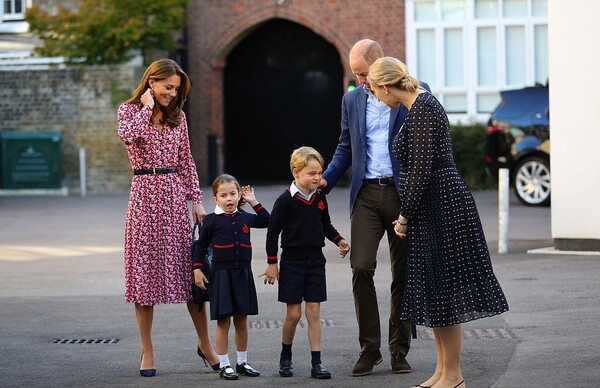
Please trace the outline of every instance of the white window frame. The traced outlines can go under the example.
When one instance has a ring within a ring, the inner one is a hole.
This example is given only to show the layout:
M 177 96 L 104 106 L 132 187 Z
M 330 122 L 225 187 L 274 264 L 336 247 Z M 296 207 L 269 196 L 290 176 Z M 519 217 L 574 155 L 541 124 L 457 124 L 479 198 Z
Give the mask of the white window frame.
M 547 16 L 541 17 L 533 17 L 533 0 L 527 0 L 528 17 L 507 19 L 503 17 L 503 0 L 498 0 L 498 17 L 487 19 L 475 19 L 475 0 L 464 0 L 465 6 L 465 20 L 441 21 L 441 10 L 443 0 L 433 0 L 436 8 L 437 20 L 421 22 L 414 20 L 415 10 L 415 3 L 421 0 L 406 0 L 405 4 L 406 42 L 406 64 L 413 74 L 420 79 L 416 72 L 418 68 L 417 43 L 417 30 L 422 29 L 434 30 L 436 58 L 435 80 L 421 79 L 430 84 L 433 92 L 443 104 L 446 96 L 455 95 L 466 95 L 466 113 L 448 113 L 451 122 L 456 123 L 460 122 L 466 124 L 476 122 L 484 123 L 489 118 L 489 112 L 478 112 L 477 107 L 478 95 L 487 94 L 497 94 L 501 90 L 518 88 L 533 85 L 536 79 L 535 44 L 535 27 L 548 24 Z M 445 69 L 444 60 L 444 31 L 449 28 L 461 28 L 463 32 L 463 62 L 465 78 L 465 85 L 450 88 L 445 86 L 444 77 Z M 496 54 L 497 60 L 495 85 L 479 86 L 478 79 L 477 30 L 480 27 L 494 27 L 496 32 Z M 506 47 L 506 27 L 517 26 L 524 27 L 525 39 L 525 65 L 524 84 L 507 84 Z
M 4 12 L 4 0 L 0 0 L 0 33 L 7 34 L 18 34 L 25 33 L 29 31 L 29 26 L 25 19 L 25 14 L 26 10 L 32 6 L 32 0 L 10 0 L 14 10 L 14 2 L 19 1 L 22 3 L 22 12 L 14 13 L 15 12 L 7 13 Z

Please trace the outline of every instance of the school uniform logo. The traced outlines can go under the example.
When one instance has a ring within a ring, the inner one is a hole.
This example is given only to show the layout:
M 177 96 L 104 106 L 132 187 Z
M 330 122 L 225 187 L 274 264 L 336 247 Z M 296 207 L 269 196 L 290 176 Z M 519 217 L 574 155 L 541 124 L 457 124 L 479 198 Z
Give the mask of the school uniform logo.
M 324 210 L 325 209 L 325 205 L 324 201 L 320 200 L 318 204 L 319 205 L 317 205 L 320 210 Z
M 250 228 L 246 225 L 248 224 L 244 224 L 242 228 L 242 232 L 245 234 L 249 234 L 250 230 Z

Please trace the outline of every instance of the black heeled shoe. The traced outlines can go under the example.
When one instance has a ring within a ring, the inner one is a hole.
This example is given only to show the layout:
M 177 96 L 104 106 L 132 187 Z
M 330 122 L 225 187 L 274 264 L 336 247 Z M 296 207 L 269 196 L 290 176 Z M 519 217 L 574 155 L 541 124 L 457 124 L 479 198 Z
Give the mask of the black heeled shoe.
M 143 377 L 152 377 L 156 375 L 156 369 L 140 369 L 140 375 Z M 140 363 L 141 362 L 143 358 L 143 354 L 140 359 Z
M 197 353 L 199 357 L 201 357 L 206 367 L 207 366 L 208 367 L 209 366 L 209 362 L 207 358 L 203 353 L 199 346 L 197 348 Z M 215 364 L 210 365 L 213 371 L 220 371 L 220 363 L 218 362 Z

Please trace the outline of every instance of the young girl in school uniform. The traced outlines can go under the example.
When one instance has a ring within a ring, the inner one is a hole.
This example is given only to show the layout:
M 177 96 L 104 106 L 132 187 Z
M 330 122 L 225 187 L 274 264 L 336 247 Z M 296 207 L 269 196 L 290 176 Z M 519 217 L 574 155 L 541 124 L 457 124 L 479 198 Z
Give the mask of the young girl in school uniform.
M 211 320 L 217 320 L 216 335 L 216 347 L 220 364 L 220 379 L 237 381 L 239 374 L 252 377 L 258 377 L 261 373 L 247 363 L 247 348 L 248 338 L 247 315 L 258 315 L 258 301 L 251 266 L 252 253 L 250 235 L 250 228 L 267 228 L 270 214 L 256 199 L 253 188 L 249 186 L 242 187 L 232 175 L 223 174 L 214 181 L 212 187 L 216 206 L 214 212 L 205 216 L 199 239 L 199 252 L 194 258 L 194 275 L 196 286 L 206 290 L 206 284 L 210 283 L 209 291 Z M 228 335 L 232 317 L 236 335 L 237 364 L 235 370 L 231 366 L 228 354 Z M 201 271 L 201 258 L 205 256 L 209 246 L 213 248 L 212 268 L 208 280 Z M 250 214 L 241 209 L 245 202 L 251 205 L 256 214 Z

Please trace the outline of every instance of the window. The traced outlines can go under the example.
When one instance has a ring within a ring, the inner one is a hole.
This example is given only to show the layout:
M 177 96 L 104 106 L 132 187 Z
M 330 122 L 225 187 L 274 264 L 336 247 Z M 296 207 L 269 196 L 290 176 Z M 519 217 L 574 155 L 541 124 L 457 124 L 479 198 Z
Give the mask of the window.
M 405 0 L 406 30 L 406 62 L 410 71 L 419 79 L 429 84 L 435 94 L 444 105 L 452 122 L 483 122 L 498 102 L 500 90 L 530 86 L 537 82 L 545 84 L 548 80 L 548 51 L 547 0 Z
M 3 0 L 3 8 L 2 19 L 3 21 L 20 20 L 25 20 L 25 12 L 27 4 L 26 5 L 26 0 Z

